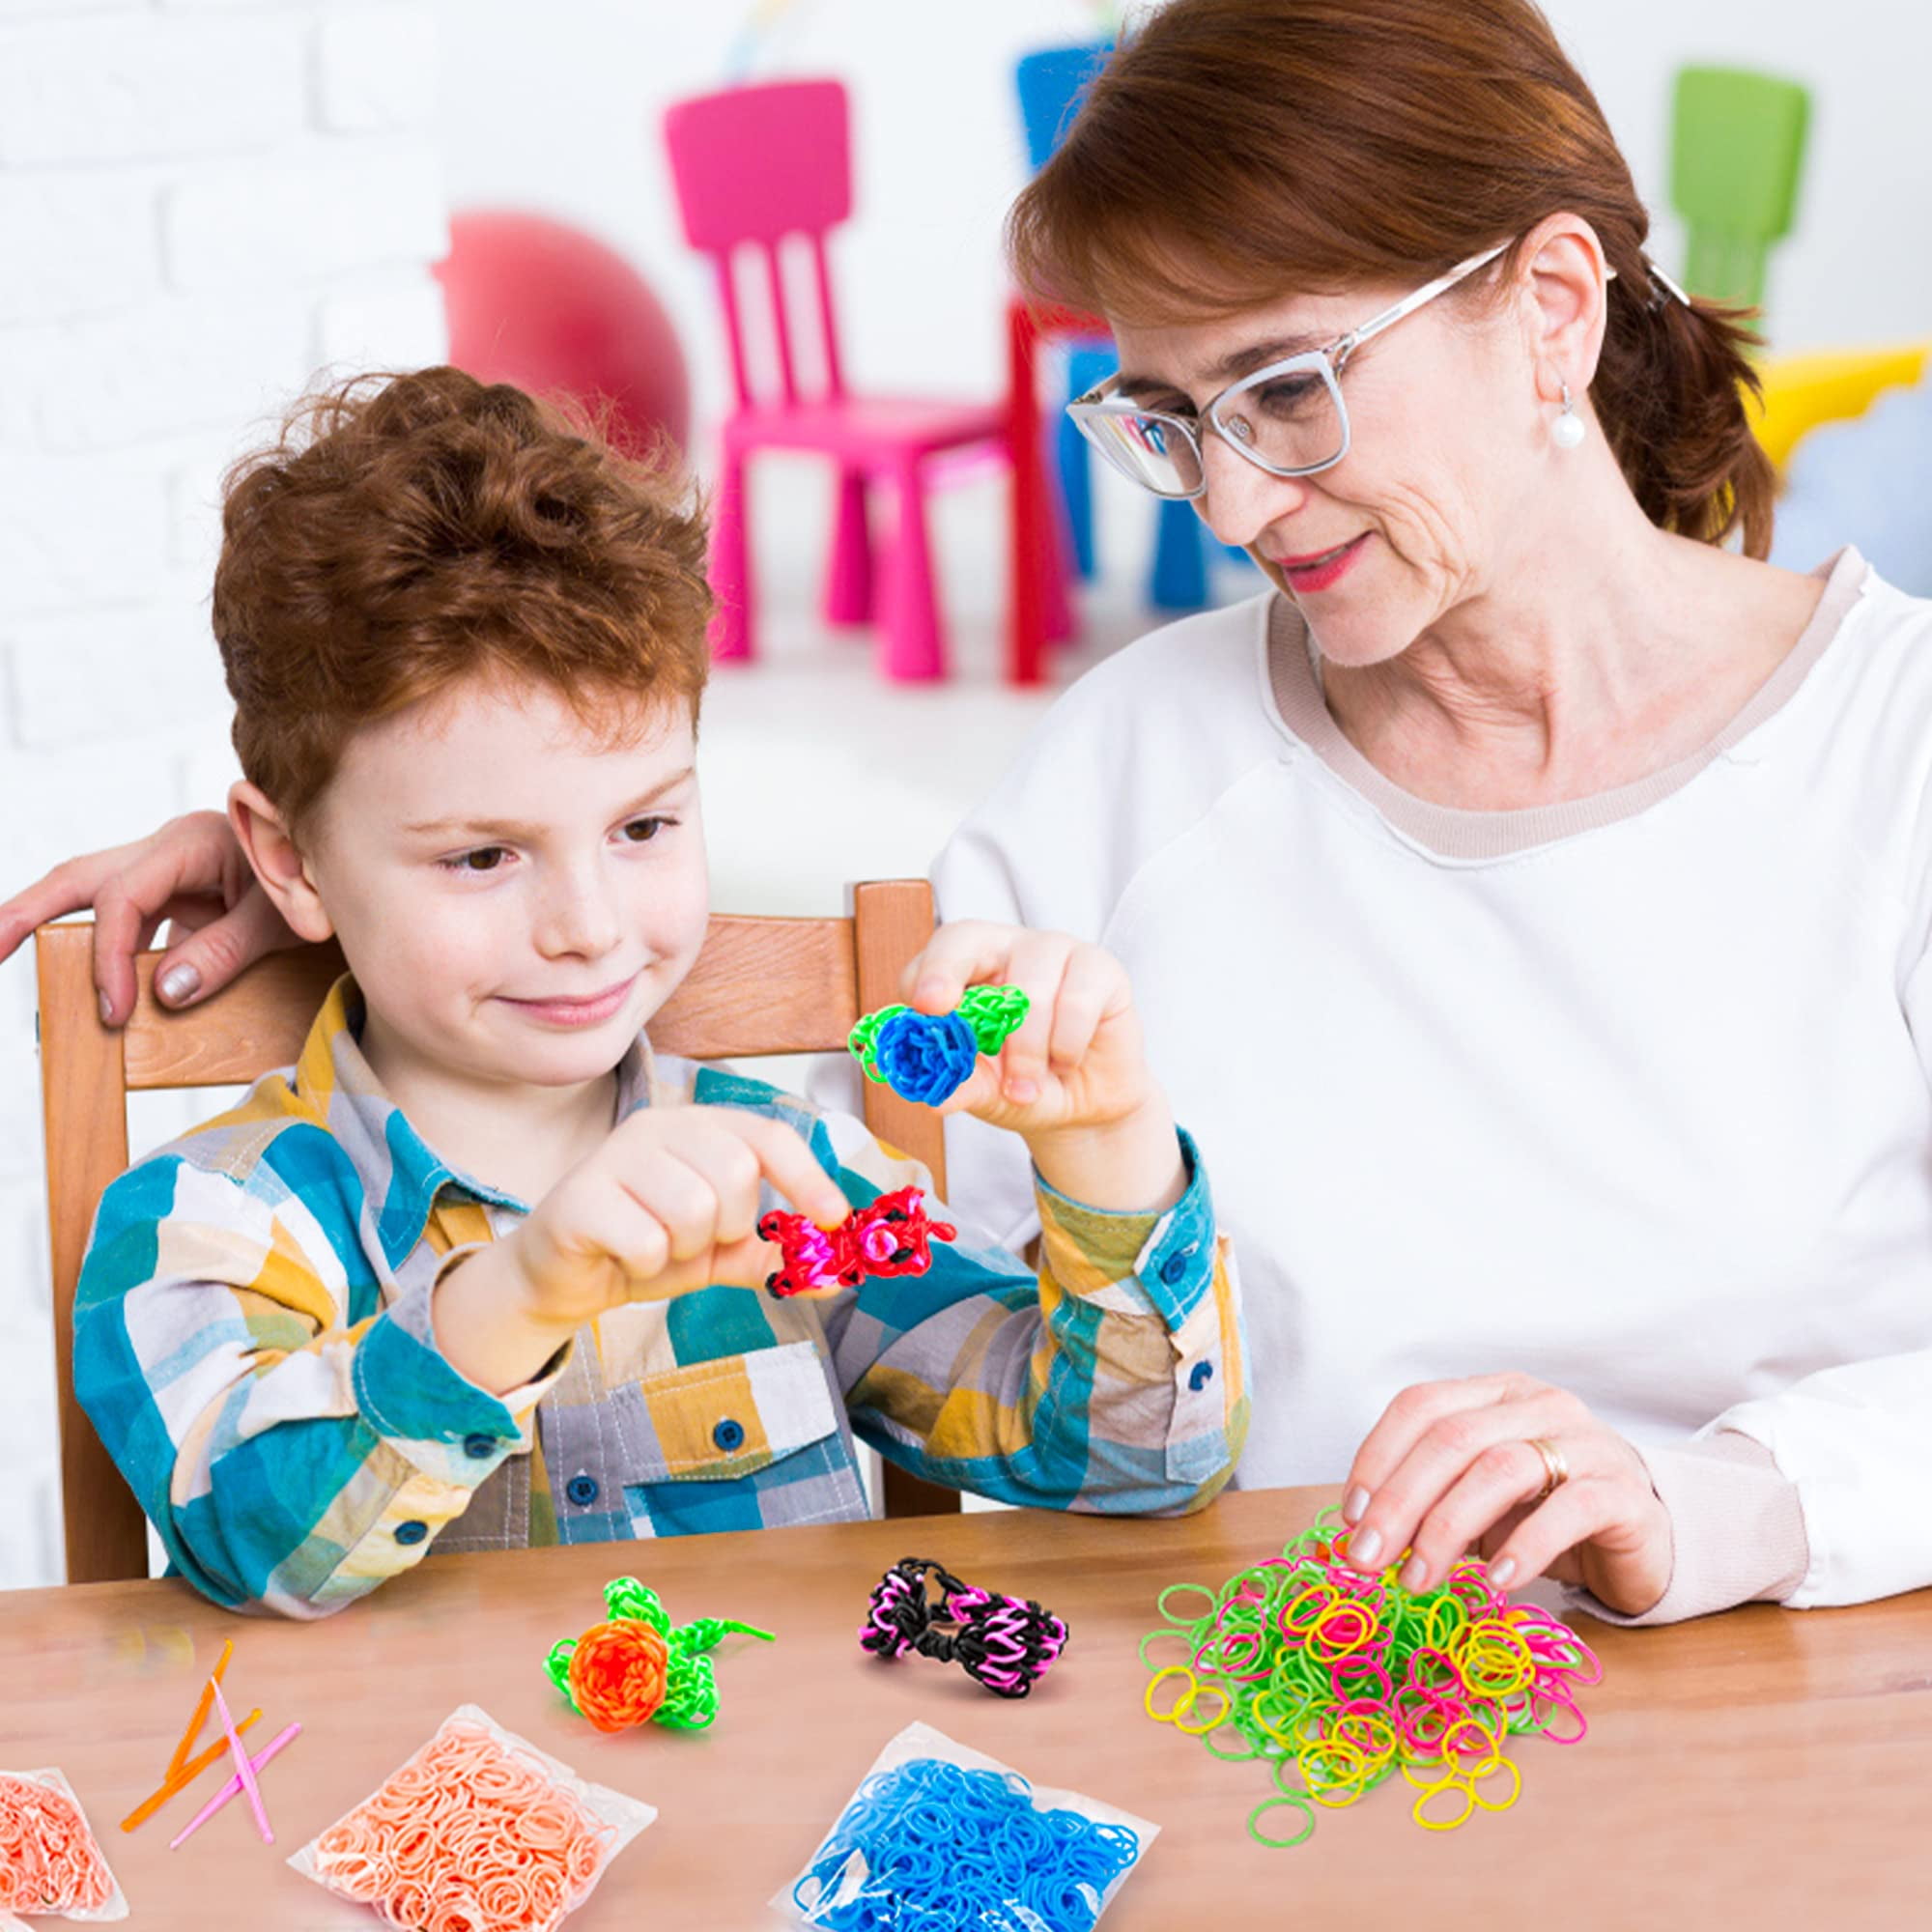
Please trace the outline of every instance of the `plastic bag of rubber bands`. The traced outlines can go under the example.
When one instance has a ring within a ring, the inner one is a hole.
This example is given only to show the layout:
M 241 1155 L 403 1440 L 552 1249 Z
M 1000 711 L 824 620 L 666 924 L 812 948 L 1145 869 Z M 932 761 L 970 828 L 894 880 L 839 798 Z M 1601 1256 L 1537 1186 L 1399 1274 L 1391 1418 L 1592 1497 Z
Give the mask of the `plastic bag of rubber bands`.
M 657 1816 L 653 1806 L 581 1778 L 567 1767 L 496 1723 L 480 1708 L 466 1704 L 445 1720 L 429 1742 L 374 1792 L 288 1861 L 290 1864 L 338 1895 L 371 1906 L 388 1925 L 413 1932 L 551 1932 L 589 1895 L 616 1855 Z
M 891 1740 L 804 1869 L 769 1904 L 793 1922 L 849 1932 L 1090 1932 L 1160 1829 L 1118 1807 L 1077 1794 L 1035 1785 L 1008 1767 L 916 1721 Z
M 0 1932 L 25 1932 L 23 1918 L 48 1916 L 91 1922 L 126 1918 L 128 1907 L 73 1792 L 58 1769 L 0 1774 Z

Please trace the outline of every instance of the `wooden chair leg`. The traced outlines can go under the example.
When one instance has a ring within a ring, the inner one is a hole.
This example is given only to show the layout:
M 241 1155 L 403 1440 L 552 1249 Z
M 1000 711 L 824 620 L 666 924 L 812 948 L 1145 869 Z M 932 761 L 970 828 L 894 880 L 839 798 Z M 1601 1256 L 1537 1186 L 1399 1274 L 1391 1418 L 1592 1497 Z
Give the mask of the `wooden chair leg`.
M 883 1465 L 883 1514 L 890 1519 L 960 1513 L 962 1506 L 958 1492 L 926 1481 L 887 1461 Z

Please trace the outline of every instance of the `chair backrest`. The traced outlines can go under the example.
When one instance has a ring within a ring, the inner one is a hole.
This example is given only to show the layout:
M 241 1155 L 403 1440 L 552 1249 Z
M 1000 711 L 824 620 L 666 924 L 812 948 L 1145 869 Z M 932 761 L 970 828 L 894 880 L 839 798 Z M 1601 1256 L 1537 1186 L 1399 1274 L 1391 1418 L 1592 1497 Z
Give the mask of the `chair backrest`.
M 848 217 L 852 206 L 848 98 L 843 83 L 831 79 L 779 82 L 735 88 L 676 102 L 665 112 L 663 129 L 686 238 L 692 246 L 713 257 L 724 314 L 737 404 L 743 409 L 755 398 L 734 265 L 746 248 L 760 254 L 780 388 L 786 403 L 800 400 L 796 345 L 802 320 L 787 291 L 781 248 L 790 237 L 802 238 L 810 254 L 816 313 L 814 323 L 826 394 L 836 399 L 844 393 L 825 243 L 826 232 Z
M 131 1092 L 240 1085 L 296 1061 L 316 1009 L 343 963 L 332 946 L 266 957 L 223 992 L 185 1013 L 156 1004 L 151 982 L 157 953 L 140 956 L 135 1012 L 120 1033 L 102 1027 L 91 977 L 92 925 L 74 923 L 44 926 L 36 933 L 67 1577 L 73 1582 L 140 1578 L 148 1573 L 144 1514 L 73 1398 L 71 1319 L 78 1276 L 99 1195 L 129 1163 L 126 1097 Z M 900 972 L 926 941 L 933 927 L 931 891 L 923 881 L 875 881 L 856 886 L 852 917 L 819 919 L 715 917 L 698 963 L 649 1027 L 654 1046 L 703 1060 L 839 1051 L 859 1014 L 895 1001 Z M 866 1083 L 866 1122 L 882 1139 L 925 1162 L 943 1192 L 945 1174 L 941 1119 L 876 1083 Z M 958 1495 L 886 1465 L 887 1514 L 926 1514 L 958 1508 Z
M 1104 66 L 1114 47 L 1111 40 L 1037 50 L 1022 57 L 1016 65 L 1015 77 L 1027 141 L 1030 168 L 1037 171 L 1058 148 L 1078 108 L 1080 95 Z
M 1748 306 L 1762 306 L 1770 246 L 1791 231 L 1805 150 L 1810 97 L 1803 85 L 1767 75 L 1730 69 L 1688 67 L 1676 75 L 1672 115 L 1671 203 L 1688 226 L 1684 285 L 1694 295 Z

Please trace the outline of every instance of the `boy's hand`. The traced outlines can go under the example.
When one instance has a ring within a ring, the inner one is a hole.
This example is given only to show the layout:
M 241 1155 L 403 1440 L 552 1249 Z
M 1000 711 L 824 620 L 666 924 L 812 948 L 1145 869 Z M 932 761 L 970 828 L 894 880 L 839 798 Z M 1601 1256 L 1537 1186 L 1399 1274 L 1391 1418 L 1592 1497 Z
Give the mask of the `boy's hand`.
M 500 1394 L 527 1383 L 584 1322 L 624 1302 L 661 1299 L 713 1284 L 759 1287 L 780 1264 L 780 1250 L 755 1236 L 761 1179 L 824 1227 L 844 1220 L 851 1207 L 796 1131 L 784 1123 L 738 1108 L 680 1105 L 636 1112 L 590 1156 L 558 1181 L 513 1233 L 472 1254 L 444 1275 L 436 1289 L 433 1317 L 438 1347 L 452 1367 L 478 1386 Z
M 604 1311 L 630 1301 L 663 1299 L 711 1283 L 759 1288 L 777 1264 L 777 1249 L 756 1236 L 761 1181 L 768 1179 L 787 1201 L 821 1226 L 834 1226 L 850 1212 L 850 1205 L 793 1127 L 740 1108 L 673 1105 L 636 1112 L 617 1127 L 601 1149 L 559 1180 L 501 1246 L 515 1264 L 528 1319 L 573 1330 Z
M 1014 984 L 1028 995 L 1031 1010 L 996 1058 L 980 1057 L 972 1075 L 938 1111 L 967 1113 L 1024 1137 L 1043 1177 L 1058 1189 L 1093 1207 L 1130 1211 L 1164 1209 L 1179 1199 L 1185 1183 L 1172 1114 L 1146 1060 L 1142 1031 L 1125 970 L 1106 950 L 1063 934 L 965 920 L 942 925 L 903 976 L 903 997 L 916 1009 L 936 1015 L 952 1010 L 972 984 Z

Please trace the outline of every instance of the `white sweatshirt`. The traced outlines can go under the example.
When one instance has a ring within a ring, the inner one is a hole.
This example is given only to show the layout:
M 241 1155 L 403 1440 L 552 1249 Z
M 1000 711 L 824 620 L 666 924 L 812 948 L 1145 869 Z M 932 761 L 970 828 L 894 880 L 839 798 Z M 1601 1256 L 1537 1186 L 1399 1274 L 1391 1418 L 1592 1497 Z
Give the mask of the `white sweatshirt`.
M 942 912 L 1064 929 L 1106 945 L 1130 971 L 1155 1068 L 1199 1147 L 1245 1284 L 1254 1419 L 1237 1484 L 1336 1483 L 1389 1399 L 1410 1382 L 1518 1369 L 1571 1390 L 1641 1448 L 1675 1525 L 1675 1573 L 1651 1623 L 1765 1596 L 1798 1607 L 1855 1602 L 1932 1583 L 1932 609 L 1895 592 L 1844 552 L 1802 640 L 1744 711 L 1701 753 L 1633 786 L 1558 807 L 1479 813 L 1430 806 L 1382 780 L 1333 724 L 1295 607 L 1272 593 L 1167 627 L 1107 661 L 1066 694 L 934 869 Z M 1021 1143 L 961 1122 L 952 1131 L 951 1191 L 1010 1237 L 1023 1235 L 1033 1197 Z

